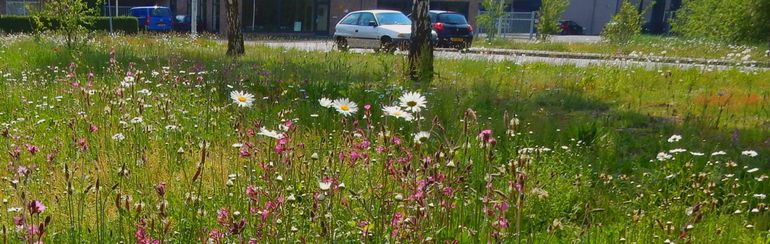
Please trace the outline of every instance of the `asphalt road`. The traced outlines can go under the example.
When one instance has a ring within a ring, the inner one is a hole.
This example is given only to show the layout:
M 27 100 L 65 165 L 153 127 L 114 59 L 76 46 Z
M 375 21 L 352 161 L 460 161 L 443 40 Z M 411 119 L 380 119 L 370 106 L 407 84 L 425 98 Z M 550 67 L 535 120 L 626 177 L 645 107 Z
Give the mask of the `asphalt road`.
M 573 65 L 579 67 L 602 65 L 626 67 L 641 67 L 652 70 L 668 69 L 673 68 L 687 69 L 716 70 L 723 70 L 736 68 L 748 71 L 770 70 L 766 68 L 742 67 L 719 65 L 694 64 L 676 63 L 668 63 L 648 61 L 622 60 L 609 60 L 566 58 L 548 57 L 517 55 L 487 54 L 481 53 L 461 53 L 454 50 L 442 50 L 435 51 L 436 57 L 441 59 L 470 60 L 481 60 L 498 62 L 505 61 L 514 62 L 518 64 L 537 63 L 545 63 L 559 65 Z M 313 41 L 246 41 L 250 45 L 265 45 L 270 47 L 302 50 L 307 51 L 328 52 L 337 49 L 332 41 L 323 41 L 315 40 Z M 372 53 L 372 50 L 358 49 L 352 49 L 351 52 L 366 53 Z M 404 55 L 404 52 L 397 52 L 398 55 Z

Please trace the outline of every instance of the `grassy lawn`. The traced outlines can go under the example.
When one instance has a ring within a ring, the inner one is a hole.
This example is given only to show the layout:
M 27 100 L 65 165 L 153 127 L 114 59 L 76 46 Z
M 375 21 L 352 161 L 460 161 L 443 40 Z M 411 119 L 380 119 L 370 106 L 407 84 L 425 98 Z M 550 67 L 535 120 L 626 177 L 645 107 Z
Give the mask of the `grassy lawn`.
M 224 56 L 225 46 L 206 39 L 127 37 L 100 37 L 76 51 L 64 50 L 56 39 L 15 36 L 0 39 L 0 149 L 0 162 L 6 162 L 0 195 L 7 210 L 0 215 L 6 230 L 2 237 L 11 242 L 44 240 L 53 243 L 86 241 L 110 243 L 151 241 L 191 243 L 209 240 L 216 243 L 254 242 L 362 242 L 443 243 L 454 239 L 461 243 L 502 242 L 558 243 L 576 241 L 604 243 L 627 242 L 767 243 L 770 226 L 769 192 L 770 90 L 766 72 L 623 68 L 594 66 L 585 68 L 539 64 L 518 65 L 510 62 L 436 60 L 437 76 L 431 84 L 412 84 L 402 79 L 405 57 L 394 55 L 306 52 L 247 46 L 247 54 L 236 61 Z M 386 113 L 382 107 L 396 105 L 411 91 L 425 97 L 425 108 L 404 101 L 407 111 Z M 338 101 L 328 109 L 318 102 L 323 98 L 347 98 L 357 106 Z
M 654 56 L 659 57 L 673 57 L 719 59 L 738 61 L 757 61 L 766 62 L 770 61 L 770 52 L 766 43 L 750 45 L 733 45 L 702 40 L 694 40 L 675 37 L 667 37 L 642 35 L 635 38 L 625 46 L 619 46 L 608 43 L 591 43 L 541 42 L 535 42 L 519 40 L 497 39 L 490 42 L 481 38 L 474 42 L 474 47 L 552 51 L 584 53 L 594 53 L 612 55 L 628 55 L 642 57 Z

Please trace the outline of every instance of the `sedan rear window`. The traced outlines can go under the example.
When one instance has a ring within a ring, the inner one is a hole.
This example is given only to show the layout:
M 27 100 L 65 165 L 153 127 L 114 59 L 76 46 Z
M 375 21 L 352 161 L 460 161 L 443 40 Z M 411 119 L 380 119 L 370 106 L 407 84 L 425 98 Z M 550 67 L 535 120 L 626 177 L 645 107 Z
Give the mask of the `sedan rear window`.
M 380 25 L 411 25 L 411 20 L 403 14 L 401 13 L 377 13 L 376 15 Z
M 439 14 L 438 17 L 437 22 L 456 25 L 467 24 L 467 20 L 466 19 L 463 15 L 454 13 L 450 13 L 452 14 Z

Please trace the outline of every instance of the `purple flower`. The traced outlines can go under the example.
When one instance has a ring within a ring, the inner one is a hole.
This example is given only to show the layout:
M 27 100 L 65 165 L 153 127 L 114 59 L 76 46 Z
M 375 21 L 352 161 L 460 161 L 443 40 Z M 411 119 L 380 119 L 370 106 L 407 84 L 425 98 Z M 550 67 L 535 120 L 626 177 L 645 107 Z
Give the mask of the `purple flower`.
M 46 208 L 46 206 L 42 204 L 42 202 L 38 200 L 34 200 L 28 204 L 28 208 L 31 214 L 39 214 L 43 212 Z
M 156 186 L 156 190 L 158 194 L 160 197 L 164 197 L 166 190 L 166 186 L 165 182 L 161 182 Z
M 240 148 L 239 153 L 241 157 L 249 157 L 251 155 L 247 147 L 245 146 L 244 146 Z
M 226 208 L 222 208 L 218 210 L 217 215 L 217 223 L 223 226 L 227 226 L 229 223 L 229 212 Z
M 34 155 L 35 154 L 38 152 L 39 152 L 39 148 L 37 146 L 28 144 L 26 146 L 28 152 Z

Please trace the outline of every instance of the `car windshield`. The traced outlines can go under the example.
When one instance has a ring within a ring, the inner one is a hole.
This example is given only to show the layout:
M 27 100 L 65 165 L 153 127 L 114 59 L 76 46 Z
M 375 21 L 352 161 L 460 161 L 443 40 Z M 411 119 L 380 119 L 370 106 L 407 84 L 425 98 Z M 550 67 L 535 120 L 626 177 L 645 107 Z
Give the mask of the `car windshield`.
M 151 16 L 156 17 L 170 17 L 171 15 L 170 9 L 166 8 L 156 8 L 151 11 Z
M 459 14 L 452 13 L 450 14 L 440 14 L 439 13 L 437 22 L 441 22 L 442 23 L 458 25 L 461 24 L 467 24 L 467 20 L 466 19 L 463 15 Z
M 401 13 L 377 13 L 376 15 L 380 25 L 411 25 L 411 20 L 403 14 Z

